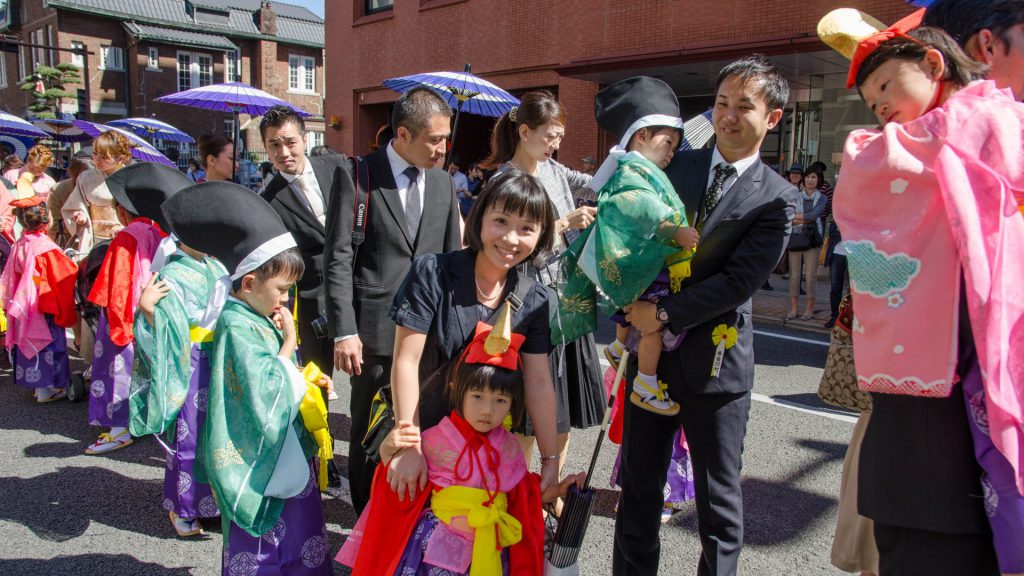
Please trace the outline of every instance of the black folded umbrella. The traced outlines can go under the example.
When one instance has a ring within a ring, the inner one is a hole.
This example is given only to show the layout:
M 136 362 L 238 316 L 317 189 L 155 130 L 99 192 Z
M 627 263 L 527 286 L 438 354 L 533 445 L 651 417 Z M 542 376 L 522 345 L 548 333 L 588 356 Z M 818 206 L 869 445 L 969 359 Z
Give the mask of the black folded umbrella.
M 618 385 L 624 375 L 629 353 L 625 351 L 620 360 L 611 389 L 598 438 L 594 448 L 588 472 L 582 490 L 572 485 L 565 500 L 548 558 L 549 565 L 556 569 L 566 569 L 576 564 L 591 516 L 596 498 L 596 491 L 590 485 L 599 454 L 606 435 Z

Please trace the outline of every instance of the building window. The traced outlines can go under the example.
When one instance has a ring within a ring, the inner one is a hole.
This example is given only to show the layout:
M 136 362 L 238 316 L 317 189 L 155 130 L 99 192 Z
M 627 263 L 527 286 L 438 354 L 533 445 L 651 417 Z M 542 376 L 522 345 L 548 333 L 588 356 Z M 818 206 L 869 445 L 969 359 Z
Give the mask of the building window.
M 159 53 L 158 48 L 154 47 L 148 47 L 148 53 L 147 68 L 150 70 L 159 70 Z
M 6 52 L 0 52 L 0 88 L 6 88 L 8 83 L 7 79 L 6 60 L 7 62 Z
M 365 0 L 365 13 L 369 14 L 393 9 L 394 0 Z
M 177 52 L 177 75 L 178 91 L 207 86 L 213 84 L 213 70 L 212 59 L 211 55 L 186 52 Z
M 85 46 L 83 42 L 79 41 L 71 41 L 71 48 L 74 50 L 81 50 L 84 52 L 82 54 L 76 53 L 72 53 L 71 59 L 71 63 L 76 66 L 80 68 L 84 68 L 84 54 Z
M 54 35 L 54 30 L 52 25 L 46 25 L 47 41 L 47 45 L 51 47 L 56 46 Z M 49 65 L 54 66 L 59 63 L 59 57 L 57 52 L 51 49 L 48 53 Z
M 289 91 L 293 92 L 316 93 L 315 80 L 315 75 L 316 65 L 315 58 L 305 56 L 289 55 Z
M 223 124 L 224 136 L 230 140 L 234 140 L 234 119 L 226 119 Z
M 105 70 L 109 70 L 124 71 L 124 58 L 123 49 L 119 47 L 109 46 L 101 46 L 99 68 Z
M 323 132 L 315 131 L 307 132 L 307 155 L 311 152 L 314 147 L 323 145 L 325 140 Z
M 225 53 L 225 82 L 241 82 L 241 60 L 239 52 L 235 50 L 230 50 Z

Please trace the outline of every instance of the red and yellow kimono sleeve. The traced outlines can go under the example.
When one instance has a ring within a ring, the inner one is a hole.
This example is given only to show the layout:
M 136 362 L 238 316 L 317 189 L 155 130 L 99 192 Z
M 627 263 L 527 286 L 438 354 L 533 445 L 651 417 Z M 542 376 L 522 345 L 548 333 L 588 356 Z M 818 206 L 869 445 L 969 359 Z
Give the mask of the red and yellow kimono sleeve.
M 61 327 L 71 327 L 78 321 L 78 314 L 75 307 L 74 292 L 78 269 L 74 262 L 58 250 L 51 250 L 36 257 L 35 267 L 38 293 L 38 307 L 40 312 L 53 316 L 55 324 Z
M 132 342 L 134 338 L 133 328 L 135 305 L 133 297 L 133 283 L 135 275 L 135 260 L 137 248 L 137 240 L 127 233 L 118 233 L 111 242 L 105 258 L 88 298 L 89 301 L 105 309 L 111 339 L 117 346 L 124 346 Z

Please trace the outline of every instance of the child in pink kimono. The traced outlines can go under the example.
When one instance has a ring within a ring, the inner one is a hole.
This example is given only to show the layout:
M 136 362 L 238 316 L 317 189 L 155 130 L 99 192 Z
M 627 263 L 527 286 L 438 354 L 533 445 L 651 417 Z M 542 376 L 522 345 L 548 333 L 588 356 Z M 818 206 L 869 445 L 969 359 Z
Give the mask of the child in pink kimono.
M 73 294 L 78 268 L 47 235 L 48 213 L 44 197 L 32 194 L 30 189 L 29 196 L 11 202 L 23 232 L 14 244 L 0 280 L 0 298 L 8 317 L 6 347 L 13 355 L 15 383 L 35 390 L 36 401 L 42 403 L 51 402 L 65 397 L 70 374 L 65 329 L 78 321 Z
M 1001 573 L 1024 573 L 1024 484 L 1020 464 L 1024 426 L 1024 364 L 1020 351 L 1024 348 L 1024 277 L 1018 262 L 1024 250 L 1024 221 L 1020 217 L 1018 202 L 1024 183 L 1022 148 L 1024 110 L 992 82 L 980 80 L 986 67 L 969 59 L 949 36 L 937 29 L 915 26 L 921 21 L 917 13 L 890 28 L 860 39 L 852 56 L 849 79 L 883 126 L 881 131 L 856 131 L 847 140 L 841 181 L 835 197 L 835 217 L 844 232 L 843 252 L 847 254 L 857 313 L 854 323 L 855 361 L 861 388 L 875 393 L 937 398 L 948 397 L 961 384 L 975 456 L 982 469 L 981 489 Z M 907 453 L 897 433 L 886 439 L 894 453 Z
M 377 469 L 370 501 L 336 559 L 353 568 L 352 575 L 423 575 L 441 573 L 456 575 L 482 574 L 535 575 L 542 574 L 544 533 L 538 475 L 530 474 L 516 438 L 502 426 L 507 415 L 517 422 L 523 415 L 523 384 L 518 349 L 525 337 L 513 333 L 506 352 L 491 355 L 484 347 L 492 327 L 480 322 L 475 336 L 450 374 L 448 393 L 453 412 L 420 436 L 410 424 L 401 422 L 381 448 L 382 463 Z M 421 442 L 428 469 L 429 486 L 411 500 L 397 494 L 387 480 L 387 464 L 398 451 Z M 546 491 L 545 498 L 551 501 L 581 479 L 575 475 Z

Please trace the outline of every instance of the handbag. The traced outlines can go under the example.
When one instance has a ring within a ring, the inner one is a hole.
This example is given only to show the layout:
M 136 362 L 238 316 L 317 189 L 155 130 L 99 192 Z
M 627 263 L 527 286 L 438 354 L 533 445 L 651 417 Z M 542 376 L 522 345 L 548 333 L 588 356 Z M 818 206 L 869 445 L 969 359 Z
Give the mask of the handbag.
M 853 354 L 852 323 L 853 312 L 851 295 L 847 293 L 840 306 L 839 317 L 831 333 L 831 339 L 824 371 L 817 394 L 821 400 L 829 404 L 850 410 L 859 411 L 871 410 L 872 402 L 870 394 L 859 389 Z
M 458 363 L 464 349 L 472 339 L 472 337 L 453 354 L 452 358 L 442 364 L 432 372 L 421 382 L 419 403 L 420 425 L 421 430 L 429 429 L 440 422 L 448 413 L 449 403 L 444 384 L 449 381 L 448 374 Z M 366 433 L 361 441 L 367 459 L 375 463 L 380 463 L 380 447 L 395 426 L 396 422 L 391 390 L 391 386 L 387 385 L 378 390 L 371 401 L 370 418 Z M 512 309 L 513 315 L 521 308 L 527 294 L 533 287 L 534 281 L 521 273 L 513 290 L 509 292 L 505 299 Z M 502 307 L 501 305 L 484 321 L 489 324 L 493 324 Z

